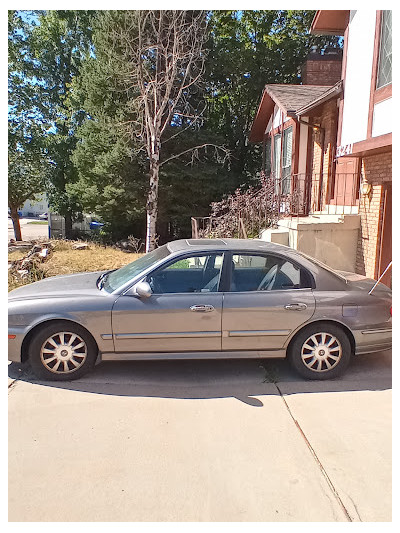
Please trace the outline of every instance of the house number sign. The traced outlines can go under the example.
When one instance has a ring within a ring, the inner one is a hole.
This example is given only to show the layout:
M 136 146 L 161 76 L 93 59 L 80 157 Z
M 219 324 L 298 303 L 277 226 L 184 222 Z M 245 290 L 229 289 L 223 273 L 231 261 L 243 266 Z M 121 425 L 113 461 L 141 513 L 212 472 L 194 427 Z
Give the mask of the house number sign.
M 337 147 L 336 154 L 336 156 L 337 158 L 342 157 L 347 155 L 351 155 L 353 151 L 353 143 L 349 143 L 351 144 L 342 145 Z

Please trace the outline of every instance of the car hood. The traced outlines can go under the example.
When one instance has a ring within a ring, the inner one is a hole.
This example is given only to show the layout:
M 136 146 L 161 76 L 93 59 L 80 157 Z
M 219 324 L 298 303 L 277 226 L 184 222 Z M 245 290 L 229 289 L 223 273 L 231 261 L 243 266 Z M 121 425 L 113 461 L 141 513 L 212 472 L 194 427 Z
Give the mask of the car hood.
M 97 281 L 102 272 L 92 272 L 88 273 L 84 273 L 56 276 L 49 278 L 15 289 L 9 293 L 9 301 L 43 298 L 72 297 L 81 298 L 87 296 L 99 295 L 102 294 L 97 287 Z

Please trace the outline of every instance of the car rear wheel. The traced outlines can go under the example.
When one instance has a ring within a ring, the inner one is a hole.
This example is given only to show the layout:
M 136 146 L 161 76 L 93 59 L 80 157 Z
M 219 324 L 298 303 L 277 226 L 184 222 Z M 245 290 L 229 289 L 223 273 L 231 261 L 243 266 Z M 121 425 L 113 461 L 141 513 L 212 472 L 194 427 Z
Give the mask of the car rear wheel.
M 339 327 L 332 324 L 321 324 L 311 325 L 300 332 L 295 338 L 289 349 L 288 356 L 292 365 L 299 374 L 306 379 L 317 380 L 323 380 L 335 378 L 341 375 L 346 369 L 350 361 L 351 353 L 351 347 L 350 342 L 345 332 Z
M 97 355 L 97 347 L 95 342 L 89 333 L 82 327 L 73 323 L 59 321 L 51 323 L 37 331 L 30 343 L 29 348 L 29 358 L 31 366 L 34 372 L 40 379 L 61 381 L 66 380 L 73 380 L 81 377 L 94 367 Z

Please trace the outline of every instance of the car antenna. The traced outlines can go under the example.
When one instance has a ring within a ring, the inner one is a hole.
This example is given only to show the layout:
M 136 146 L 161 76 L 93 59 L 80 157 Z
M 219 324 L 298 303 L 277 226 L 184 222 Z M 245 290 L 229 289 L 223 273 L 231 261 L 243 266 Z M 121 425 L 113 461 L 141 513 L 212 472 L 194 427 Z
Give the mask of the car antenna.
M 369 292 L 368 294 L 371 295 L 374 290 L 387 271 L 392 265 L 392 261 L 390 261 L 390 262 L 384 271 L 376 282 L 372 288 Z

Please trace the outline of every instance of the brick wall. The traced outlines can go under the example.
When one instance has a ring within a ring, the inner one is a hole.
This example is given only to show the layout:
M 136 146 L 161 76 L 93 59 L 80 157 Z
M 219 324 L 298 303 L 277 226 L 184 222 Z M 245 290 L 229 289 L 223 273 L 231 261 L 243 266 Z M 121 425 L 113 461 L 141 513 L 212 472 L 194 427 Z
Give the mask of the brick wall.
M 302 81 L 304 85 L 313 85 L 334 86 L 341 78 L 341 59 L 327 60 L 320 60 L 325 56 L 321 56 L 315 60 L 307 60 L 301 70 Z
M 356 269 L 357 273 L 365 275 L 369 277 L 376 278 L 379 258 L 381 234 L 382 230 L 385 182 L 392 182 L 392 151 L 386 153 L 374 155 L 362 158 L 361 165 L 361 183 L 365 182 L 371 184 L 371 189 L 368 195 L 361 195 L 359 212 L 361 216 L 361 224 L 360 233 L 357 250 Z

